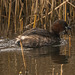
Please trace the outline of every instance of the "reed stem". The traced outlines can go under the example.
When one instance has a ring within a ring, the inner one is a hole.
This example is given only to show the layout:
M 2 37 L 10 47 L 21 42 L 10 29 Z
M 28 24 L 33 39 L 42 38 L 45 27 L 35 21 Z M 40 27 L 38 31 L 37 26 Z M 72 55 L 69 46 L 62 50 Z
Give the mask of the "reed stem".
M 66 2 L 65 5 L 65 22 L 66 20 L 66 12 L 67 14 L 66 9 Z
M 21 49 L 23 60 L 24 66 L 25 68 L 25 72 L 26 70 L 26 63 L 24 55 L 23 46 L 21 40 L 20 43 Z
M 71 35 L 69 35 L 69 56 L 70 56 L 71 44 Z
M 61 70 L 60 75 L 62 75 L 63 71 L 63 64 L 61 64 Z
M 9 6 L 9 10 L 8 21 L 8 29 L 9 31 L 10 22 L 11 10 L 11 0 L 10 1 Z
M 37 15 L 35 15 L 34 22 L 33 28 L 36 28 L 36 19 Z

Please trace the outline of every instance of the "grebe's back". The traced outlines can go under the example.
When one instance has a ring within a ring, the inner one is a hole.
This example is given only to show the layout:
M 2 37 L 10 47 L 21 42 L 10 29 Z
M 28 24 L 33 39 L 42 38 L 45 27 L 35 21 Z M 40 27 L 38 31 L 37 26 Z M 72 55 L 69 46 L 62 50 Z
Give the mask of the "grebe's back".
M 17 39 L 16 42 L 19 46 L 20 45 L 20 41 L 21 41 L 23 46 L 26 47 L 38 47 L 47 45 L 51 45 L 56 42 L 59 42 L 60 34 L 59 33 L 63 31 L 66 31 L 66 28 L 68 28 L 68 24 L 64 21 L 62 20 L 58 20 L 54 22 L 52 26 L 52 32 L 49 32 L 46 30 L 38 28 L 32 29 L 26 31 L 21 35 L 16 38 Z

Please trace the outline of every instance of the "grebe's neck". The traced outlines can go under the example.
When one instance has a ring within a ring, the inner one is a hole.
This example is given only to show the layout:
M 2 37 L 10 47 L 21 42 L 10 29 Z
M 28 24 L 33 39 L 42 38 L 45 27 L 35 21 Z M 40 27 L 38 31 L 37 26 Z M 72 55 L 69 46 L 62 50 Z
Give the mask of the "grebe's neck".
M 60 38 L 60 34 L 58 33 L 56 33 L 52 31 L 51 34 L 56 38 Z

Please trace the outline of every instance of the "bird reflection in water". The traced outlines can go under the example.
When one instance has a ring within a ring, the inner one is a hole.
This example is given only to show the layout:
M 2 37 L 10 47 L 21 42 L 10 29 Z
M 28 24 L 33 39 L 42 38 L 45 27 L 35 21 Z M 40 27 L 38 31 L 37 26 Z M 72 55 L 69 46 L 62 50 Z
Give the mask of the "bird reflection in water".
M 35 49 L 30 51 L 29 54 L 30 56 L 35 58 L 38 57 L 38 58 L 41 57 L 51 57 L 51 60 L 55 63 L 60 64 L 64 64 L 68 63 L 68 58 L 70 58 L 66 55 L 61 55 L 60 52 L 60 46 L 55 47 L 49 46 L 43 46 L 45 47 L 35 48 Z

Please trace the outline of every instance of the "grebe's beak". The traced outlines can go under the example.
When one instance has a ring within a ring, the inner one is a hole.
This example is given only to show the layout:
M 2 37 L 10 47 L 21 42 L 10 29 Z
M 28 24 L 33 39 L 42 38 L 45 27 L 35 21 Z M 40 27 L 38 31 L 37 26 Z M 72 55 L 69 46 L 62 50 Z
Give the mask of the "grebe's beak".
M 63 34 L 68 34 L 68 35 L 72 33 L 71 31 L 71 27 L 69 26 L 67 27 L 65 27 L 65 33 Z
M 71 30 L 71 27 L 69 26 L 66 28 L 69 30 Z

